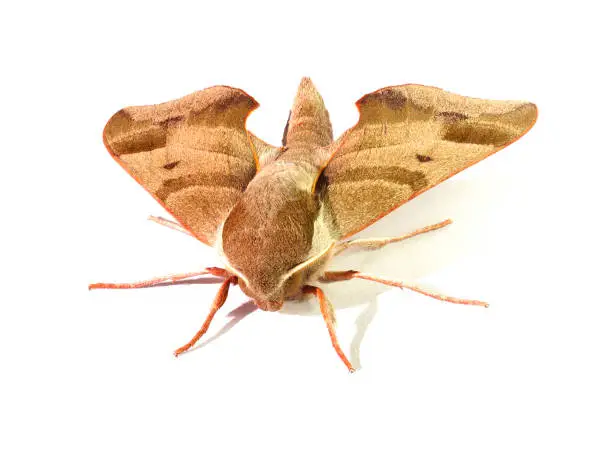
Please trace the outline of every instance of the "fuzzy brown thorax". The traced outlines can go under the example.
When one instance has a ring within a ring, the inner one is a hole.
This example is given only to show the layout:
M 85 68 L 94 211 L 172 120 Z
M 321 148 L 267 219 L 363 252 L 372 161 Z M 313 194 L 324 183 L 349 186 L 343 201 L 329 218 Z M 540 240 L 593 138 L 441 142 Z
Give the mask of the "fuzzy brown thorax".
M 306 260 L 311 249 L 314 230 L 314 224 L 319 208 L 317 197 L 309 190 L 314 177 L 298 164 L 275 162 L 264 169 L 254 178 L 230 213 L 224 224 L 222 234 L 222 250 L 232 268 L 238 271 L 248 285 L 249 294 L 255 298 L 266 298 L 270 300 L 281 300 L 285 297 L 281 285 L 282 279 L 289 270 Z
M 222 232 L 222 250 L 232 270 L 239 274 L 241 289 L 255 300 L 260 308 L 268 310 L 278 310 L 285 298 L 299 294 L 313 267 L 325 261 L 329 243 L 322 243 L 317 239 L 319 226 L 316 222 L 321 213 L 321 203 L 313 188 L 321 167 L 330 153 L 326 147 L 332 142 L 332 132 L 328 114 L 322 99 L 310 79 L 304 78 L 300 84 L 286 129 L 283 152 L 276 160 L 260 169 L 243 193 L 225 221 Z

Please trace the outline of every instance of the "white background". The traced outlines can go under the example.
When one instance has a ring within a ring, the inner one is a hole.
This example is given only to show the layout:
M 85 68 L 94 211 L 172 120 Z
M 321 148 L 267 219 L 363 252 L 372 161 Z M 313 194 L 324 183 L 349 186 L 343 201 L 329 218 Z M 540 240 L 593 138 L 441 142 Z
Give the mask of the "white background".
M 560 455 L 609 456 L 612 452 L 610 241 L 610 125 L 609 16 L 599 2 L 385 2 L 195 2 L 23 2 L 2 7 L 2 231 L 2 271 L 0 338 L 0 454 L 4 456 L 379 455 L 455 456 Z M 310 76 L 324 97 L 337 135 L 358 120 L 354 100 L 382 86 L 414 82 L 482 98 L 531 100 L 539 105 L 540 119 L 532 131 L 512 146 L 412 201 L 362 234 L 397 235 L 451 217 L 453 225 L 378 252 L 353 254 L 335 264 L 393 277 L 444 293 L 490 301 L 489 309 L 443 303 L 406 291 L 355 281 L 325 287 L 337 309 L 339 341 L 360 370 L 351 376 L 334 353 L 315 303 L 288 303 L 283 313 L 254 312 L 237 287 L 212 325 L 209 343 L 176 360 L 171 353 L 200 327 L 218 285 L 206 284 L 127 291 L 86 291 L 88 282 L 137 280 L 215 265 L 216 258 L 207 246 L 146 220 L 148 215 L 165 213 L 108 155 L 100 139 L 105 121 L 122 106 L 163 102 L 218 83 L 243 88 L 262 104 L 247 126 L 266 141 L 278 144 L 300 77 Z

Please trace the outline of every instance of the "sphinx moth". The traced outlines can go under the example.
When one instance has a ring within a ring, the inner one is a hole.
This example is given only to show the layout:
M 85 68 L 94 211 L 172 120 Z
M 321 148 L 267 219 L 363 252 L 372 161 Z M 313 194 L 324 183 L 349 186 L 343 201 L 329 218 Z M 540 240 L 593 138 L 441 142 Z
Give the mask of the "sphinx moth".
M 383 88 L 364 96 L 356 103 L 360 116 L 357 123 L 334 141 L 330 119 L 322 98 L 309 78 L 302 78 L 279 147 L 268 144 L 246 129 L 246 120 L 258 103 L 244 91 L 226 86 L 214 86 L 166 103 L 124 108 L 112 116 L 103 131 L 103 142 L 113 158 L 176 218 L 177 223 L 157 217 L 152 220 L 186 233 L 219 251 L 225 265 L 191 273 L 161 277 L 134 284 L 95 283 L 90 288 L 137 288 L 204 275 L 219 276 L 223 282 L 203 326 L 189 342 L 175 351 L 175 356 L 191 348 L 207 330 L 213 318 L 226 299 L 230 287 L 237 284 L 261 310 L 278 311 L 286 301 L 311 294 L 317 297 L 334 349 L 349 370 L 354 370 L 337 341 L 333 308 L 317 282 L 343 281 L 358 278 L 410 289 L 444 301 L 486 306 L 483 302 L 433 294 L 408 284 L 355 271 L 325 271 L 330 259 L 350 247 L 376 248 L 449 224 L 450 219 L 403 236 L 392 238 L 346 240 L 399 206 L 473 164 L 516 141 L 534 125 L 538 113 L 534 103 L 486 100 L 459 96 L 437 88 L 411 84 Z

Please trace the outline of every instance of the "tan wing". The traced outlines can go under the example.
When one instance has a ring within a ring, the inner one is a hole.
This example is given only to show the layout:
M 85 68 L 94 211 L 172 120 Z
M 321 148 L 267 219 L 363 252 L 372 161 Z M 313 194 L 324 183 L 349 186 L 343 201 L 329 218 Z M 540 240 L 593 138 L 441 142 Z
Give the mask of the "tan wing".
M 260 139 L 251 132 L 249 130 L 248 134 L 252 144 L 254 147 L 258 158 L 259 168 L 260 169 L 271 163 L 277 159 L 284 150 L 284 147 L 278 147 L 271 145 Z
M 210 245 L 214 243 L 217 230 L 257 170 L 255 151 L 245 128 L 246 118 L 259 104 L 242 90 L 224 86 L 215 86 L 166 103 L 155 105 L 124 108 L 111 117 L 104 130 L 103 137 L 105 145 L 113 157 L 184 226 L 200 240 Z
M 538 112 L 534 104 L 524 102 L 484 100 L 459 96 L 437 88 L 415 85 L 404 85 L 381 89 L 363 97 L 356 103 L 361 115 L 358 123 L 342 136 L 333 155 L 319 178 L 317 186 L 332 216 L 333 224 L 343 239 L 358 232 L 399 206 L 430 188 L 517 140 L 534 125 Z

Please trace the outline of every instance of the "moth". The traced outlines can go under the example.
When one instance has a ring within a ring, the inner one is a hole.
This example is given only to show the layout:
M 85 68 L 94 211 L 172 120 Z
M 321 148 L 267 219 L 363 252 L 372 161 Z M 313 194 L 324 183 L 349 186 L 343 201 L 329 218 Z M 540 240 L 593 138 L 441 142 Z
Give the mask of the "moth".
M 302 78 L 279 147 L 264 142 L 245 128 L 248 115 L 260 105 L 240 88 L 214 86 L 163 104 L 123 108 L 111 117 L 103 131 L 103 141 L 111 156 L 178 221 L 153 218 L 158 223 L 184 232 L 218 250 L 224 264 L 196 272 L 160 277 L 134 284 L 92 283 L 89 288 L 138 288 L 205 275 L 221 277 L 222 283 L 203 326 L 189 342 L 175 351 L 176 356 L 192 348 L 202 336 L 225 301 L 231 286 L 236 285 L 263 311 L 278 311 L 286 301 L 312 294 L 317 298 L 334 350 L 350 371 L 355 371 L 337 341 L 333 306 L 317 284 L 358 278 L 409 289 L 447 302 L 486 306 L 484 302 L 434 294 L 400 281 L 386 279 L 354 270 L 329 272 L 326 267 L 331 259 L 350 247 L 376 249 L 449 224 L 450 219 L 396 238 L 348 239 L 406 202 L 475 163 L 516 141 L 534 125 L 538 114 L 535 104 L 519 101 L 496 101 L 464 97 L 433 87 L 412 84 L 387 87 L 365 95 L 355 103 L 360 113 L 358 122 L 335 141 L 324 101 L 310 79 Z

